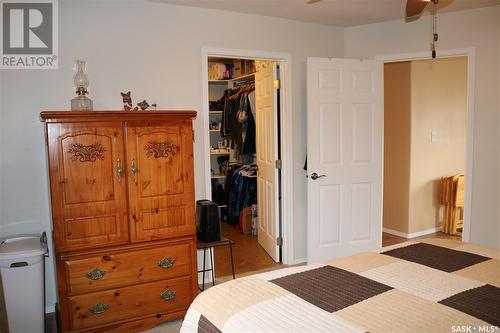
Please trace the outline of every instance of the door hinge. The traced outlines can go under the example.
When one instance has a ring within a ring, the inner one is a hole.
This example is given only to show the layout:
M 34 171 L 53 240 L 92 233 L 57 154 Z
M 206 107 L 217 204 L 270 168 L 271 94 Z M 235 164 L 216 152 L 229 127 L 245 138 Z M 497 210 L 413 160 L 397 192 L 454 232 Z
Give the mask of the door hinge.
M 281 237 L 277 237 L 276 242 L 277 240 L 277 246 L 283 246 L 283 238 Z
M 280 81 L 281 80 L 277 79 L 275 80 L 274 81 L 274 88 L 276 89 L 280 89 Z
M 192 133 L 192 139 L 194 143 L 195 141 L 195 132 L 193 128 Z
M 276 160 L 275 163 L 275 168 L 278 169 L 282 169 L 282 160 Z

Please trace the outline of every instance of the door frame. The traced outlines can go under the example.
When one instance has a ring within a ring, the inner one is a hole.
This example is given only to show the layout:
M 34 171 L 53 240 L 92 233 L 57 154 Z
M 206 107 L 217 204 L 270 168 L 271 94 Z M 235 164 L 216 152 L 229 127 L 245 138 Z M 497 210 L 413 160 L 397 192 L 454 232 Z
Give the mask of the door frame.
M 282 263 L 290 265 L 295 263 L 294 255 L 293 204 L 293 145 L 292 137 L 293 133 L 292 122 L 293 117 L 292 110 L 292 97 L 291 93 L 292 81 L 292 58 L 290 54 L 284 53 L 253 50 L 202 47 L 201 51 L 202 89 L 202 106 L 201 119 L 203 122 L 203 134 L 202 143 L 206 148 L 208 145 L 207 140 L 209 137 L 209 113 L 208 74 L 208 57 L 213 56 L 225 58 L 250 59 L 265 60 L 275 61 L 280 63 L 280 78 L 281 82 L 280 93 L 280 101 L 281 157 L 282 162 L 281 177 L 281 236 L 283 237 L 282 254 Z M 205 196 L 211 198 L 210 158 L 209 149 L 204 149 L 203 160 L 204 158 Z
M 463 224 L 462 239 L 465 243 L 470 241 L 472 191 L 473 162 L 474 150 L 474 120 L 475 98 L 475 47 L 444 50 L 437 51 L 437 58 L 467 57 L 467 94 L 466 137 L 466 163 L 464 175 L 465 179 L 464 209 L 463 216 Z M 421 52 L 377 56 L 374 58 L 384 63 L 382 64 L 396 62 L 422 60 L 431 59 L 430 50 Z M 401 234 L 400 236 L 411 238 L 421 236 L 427 234 L 436 232 L 435 229 L 423 230 L 425 231 L 409 234 Z

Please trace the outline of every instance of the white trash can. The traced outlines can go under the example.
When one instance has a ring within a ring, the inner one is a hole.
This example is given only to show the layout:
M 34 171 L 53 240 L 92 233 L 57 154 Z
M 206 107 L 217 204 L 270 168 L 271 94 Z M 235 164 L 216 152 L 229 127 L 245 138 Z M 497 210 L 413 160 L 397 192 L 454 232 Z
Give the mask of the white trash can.
M 0 239 L 0 270 L 3 288 L 8 321 L 9 333 L 44 333 L 45 302 L 44 287 L 44 256 L 47 252 L 47 245 L 45 233 L 41 235 L 14 235 Z

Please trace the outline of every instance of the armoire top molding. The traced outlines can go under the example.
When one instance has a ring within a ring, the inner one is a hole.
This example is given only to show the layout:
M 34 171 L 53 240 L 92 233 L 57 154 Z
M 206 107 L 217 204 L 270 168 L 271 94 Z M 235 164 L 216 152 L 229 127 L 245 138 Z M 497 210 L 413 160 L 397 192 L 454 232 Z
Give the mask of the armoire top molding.
M 197 112 L 192 110 L 167 110 L 145 111 L 104 110 L 100 111 L 87 111 L 83 112 L 77 111 L 44 111 L 40 113 L 40 120 L 47 123 L 70 122 L 85 122 L 89 121 L 118 120 L 159 120 L 163 119 L 168 120 L 175 118 L 180 120 L 185 119 L 192 119 L 196 117 Z

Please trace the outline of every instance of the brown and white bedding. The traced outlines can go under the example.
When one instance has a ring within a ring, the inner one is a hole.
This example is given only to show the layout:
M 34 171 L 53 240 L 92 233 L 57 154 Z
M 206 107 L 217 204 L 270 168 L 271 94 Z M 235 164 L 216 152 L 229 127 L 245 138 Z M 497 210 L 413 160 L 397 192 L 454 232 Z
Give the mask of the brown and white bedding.
M 500 320 L 500 251 L 448 239 L 424 239 L 338 259 L 323 264 L 288 268 L 255 275 L 231 281 L 209 289 L 198 296 L 189 309 L 182 326 L 181 333 L 194 332 L 206 333 L 221 332 L 477 332 L 499 332 Z

